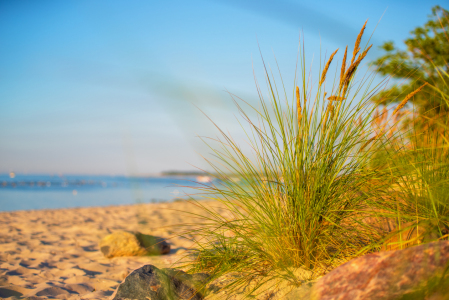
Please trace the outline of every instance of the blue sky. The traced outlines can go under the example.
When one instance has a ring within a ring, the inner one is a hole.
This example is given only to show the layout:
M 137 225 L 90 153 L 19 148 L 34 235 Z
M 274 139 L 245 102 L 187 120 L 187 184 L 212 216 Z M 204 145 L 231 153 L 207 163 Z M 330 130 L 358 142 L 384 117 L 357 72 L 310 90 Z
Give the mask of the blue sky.
M 369 18 L 364 43 L 384 14 L 371 40 L 375 48 L 385 41 L 392 40 L 401 45 L 412 29 L 425 23 L 433 5 L 446 3 L 433 1 L 287 1 L 250 0 L 166 1 L 48 1 L 1 1 L 0 9 L 0 172 L 84 174 L 155 174 L 164 170 L 192 170 L 195 166 L 208 169 L 200 155 L 208 156 L 209 151 L 197 136 L 215 136 L 217 132 L 198 107 L 233 135 L 239 137 L 242 133 L 234 117 L 236 111 L 226 90 L 252 102 L 257 101 L 253 72 L 263 81 L 258 44 L 266 61 L 273 65 L 275 53 L 285 81 L 293 80 L 300 31 L 304 32 L 307 61 L 317 67 L 321 48 L 323 54 L 352 45 L 364 21 Z M 367 60 L 372 60 L 382 54 L 374 48 Z

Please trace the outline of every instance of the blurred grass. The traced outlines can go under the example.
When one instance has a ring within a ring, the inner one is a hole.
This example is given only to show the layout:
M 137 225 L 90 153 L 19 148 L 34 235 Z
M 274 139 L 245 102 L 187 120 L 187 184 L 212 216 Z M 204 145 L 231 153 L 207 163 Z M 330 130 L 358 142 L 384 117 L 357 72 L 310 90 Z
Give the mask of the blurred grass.
M 419 113 L 413 110 L 403 114 L 404 118 L 395 120 L 388 135 L 390 139 L 380 147 L 374 150 L 378 153 L 374 164 L 380 167 L 384 172 L 383 179 L 390 181 L 390 186 L 385 191 L 390 201 L 378 201 L 378 207 L 387 213 L 389 219 L 397 229 L 387 236 L 387 241 L 392 243 L 384 246 L 388 249 L 401 249 L 410 246 L 439 239 L 447 239 L 449 235 L 449 116 L 447 112 L 449 107 L 449 84 L 449 75 L 445 70 L 434 65 L 435 69 L 441 78 L 440 84 L 428 84 L 432 89 L 438 93 L 442 107 L 437 110 L 441 112 L 436 117 L 434 111 Z

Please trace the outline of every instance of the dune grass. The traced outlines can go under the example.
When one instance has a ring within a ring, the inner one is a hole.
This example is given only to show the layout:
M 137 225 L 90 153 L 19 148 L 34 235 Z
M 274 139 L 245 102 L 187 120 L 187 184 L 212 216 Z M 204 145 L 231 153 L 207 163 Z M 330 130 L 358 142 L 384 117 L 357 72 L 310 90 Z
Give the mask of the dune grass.
M 202 187 L 200 191 L 218 200 L 227 208 L 228 214 L 220 215 L 209 207 L 203 207 L 211 216 L 201 226 L 200 231 L 203 239 L 199 240 L 197 258 L 191 266 L 194 270 L 207 271 L 217 276 L 231 272 L 238 272 L 241 276 L 232 285 L 245 284 L 257 277 L 263 277 L 267 280 L 281 276 L 295 280 L 287 270 L 301 267 L 310 271 L 313 278 L 354 257 L 369 250 L 369 245 L 379 240 L 378 232 L 361 220 L 370 215 L 369 203 L 381 185 L 372 186 L 377 179 L 377 171 L 370 167 L 371 151 L 366 151 L 373 143 L 370 119 L 374 109 L 368 100 L 379 86 L 371 87 L 373 77 L 366 75 L 355 85 L 354 80 L 358 67 L 371 46 L 361 52 L 360 43 L 364 27 L 355 44 L 350 64 L 343 63 L 337 70 L 341 76 L 329 84 L 325 80 L 336 51 L 331 55 L 320 75 L 316 94 L 312 95 L 312 83 L 307 80 L 303 50 L 300 50 L 300 76 L 301 88 L 297 86 L 290 98 L 282 85 L 277 86 L 269 69 L 265 65 L 265 72 L 268 89 L 268 100 L 263 94 L 259 86 L 260 108 L 251 107 L 258 116 L 257 120 L 252 120 L 239 104 L 239 99 L 234 99 L 245 121 L 250 125 L 251 131 L 246 134 L 254 153 L 248 154 L 222 130 L 221 149 L 213 149 L 218 162 L 210 162 L 222 184 Z M 230 175 L 238 177 L 239 181 L 231 180 Z M 343 57 L 346 62 L 347 49 Z
M 383 87 L 373 84 L 373 74 L 365 74 L 356 80 L 358 68 L 371 47 L 359 48 L 365 24 L 355 42 L 350 61 L 347 46 L 340 65 L 334 63 L 336 51 L 325 62 L 316 81 L 309 78 L 304 62 L 304 44 L 299 51 L 299 75 L 294 80 L 295 88 L 289 96 L 282 80 L 278 86 L 270 68 L 264 64 L 267 93 L 263 93 L 256 80 L 260 100 L 259 107 L 254 107 L 232 95 L 245 123 L 251 128 L 245 134 L 253 153 L 247 154 L 242 147 L 216 125 L 222 136 L 216 140 L 221 146 L 210 148 L 217 158 L 209 162 L 221 184 L 197 188 L 208 199 L 216 199 L 226 208 L 227 214 L 220 214 L 214 208 L 195 201 L 205 211 L 203 223 L 199 224 L 196 258 L 189 265 L 191 271 L 209 272 L 215 278 L 228 274 L 238 274 L 226 287 L 234 290 L 252 283 L 251 287 L 245 290 L 247 296 L 257 294 L 259 287 L 268 283 L 275 286 L 280 278 L 298 286 L 302 281 L 316 278 L 348 260 L 366 253 L 379 250 L 388 237 L 385 230 L 379 228 L 379 223 L 366 220 L 385 220 L 401 230 L 401 225 L 414 220 L 419 227 L 426 219 L 447 225 L 448 207 L 448 135 L 429 136 L 425 145 L 421 135 L 404 134 L 400 131 L 393 137 L 382 128 L 372 126 L 376 111 L 369 99 Z M 243 108 L 246 104 L 258 118 L 252 118 Z M 333 65 L 337 65 L 334 79 L 328 80 Z M 392 114 L 396 116 L 407 101 L 403 101 Z M 299 268 L 306 271 L 301 278 L 295 271 Z M 434 239 L 445 238 L 443 229 Z
M 438 89 L 436 85 L 430 85 L 440 95 L 442 106 L 439 110 L 443 112 L 436 116 L 434 112 L 419 114 L 410 112 L 411 117 L 398 133 L 389 133 L 390 138 L 387 143 L 378 144 L 376 164 L 381 165 L 384 173 L 383 178 L 390 181 L 390 185 L 385 190 L 386 194 L 390 195 L 390 201 L 377 201 L 378 208 L 386 213 L 387 218 L 397 226 L 397 230 L 393 232 L 387 238 L 395 237 L 390 249 L 400 249 L 426 241 L 447 239 L 449 235 L 449 119 L 446 113 L 449 109 L 448 95 L 449 85 L 449 74 L 443 70 L 438 71 L 442 78 L 442 82 L 447 82 L 443 90 Z M 404 105 L 400 105 L 394 110 L 393 114 L 399 111 Z M 407 238 L 402 237 L 405 230 L 408 234 Z M 400 124 L 393 124 L 395 128 L 401 127 Z M 429 238 L 429 230 L 432 234 Z

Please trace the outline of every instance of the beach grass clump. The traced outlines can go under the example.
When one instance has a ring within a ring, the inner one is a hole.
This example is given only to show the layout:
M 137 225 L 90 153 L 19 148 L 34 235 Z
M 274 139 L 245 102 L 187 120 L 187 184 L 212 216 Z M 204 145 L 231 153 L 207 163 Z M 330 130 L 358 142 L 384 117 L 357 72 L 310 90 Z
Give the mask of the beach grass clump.
M 381 114 L 377 114 L 375 119 L 379 121 L 375 126 L 377 131 L 382 133 L 383 143 L 377 143 L 378 148 L 373 150 L 376 154 L 373 163 L 382 175 L 382 180 L 389 183 L 384 196 L 377 201 L 378 211 L 388 214 L 387 220 L 396 230 L 385 238 L 395 240 L 393 247 L 399 249 L 422 242 L 421 233 L 425 234 L 429 229 L 435 233 L 430 240 L 447 239 L 449 230 L 449 199 L 448 195 L 449 189 L 448 173 L 449 169 L 449 88 L 448 59 L 449 39 L 448 30 L 449 26 L 448 11 L 439 6 L 435 6 L 426 24 L 412 31 L 412 37 L 405 40 L 406 50 L 398 50 L 391 41 L 381 46 L 387 53 L 374 62 L 380 74 L 403 80 L 402 84 L 395 84 L 374 96 L 372 101 L 384 107 Z M 398 104 L 389 119 L 387 105 L 395 102 Z M 404 232 L 411 233 L 404 241 L 402 237 Z M 383 133 L 389 131 L 388 135 Z
M 384 171 L 383 180 L 391 182 L 385 192 L 389 201 L 378 201 L 378 210 L 383 211 L 396 230 L 385 238 L 394 242 L 385 246 L 389 249 L 402 249 L 409 246 L 422 243 L 425 235 L 432 231 L 431 239 L 427 238 L 426 242 L 440 240 L 449 238 L 449 118 L 435 118 L 434 112 L 424 113 L 408 113 L 413 116 L 412 121 L 408 121 L 406 126 L 398 126 L 394 123 L 393 128 L 401 128 L 397 134 L 387 134 L 391 137 L 386 143 L 378 144 L 382 149 L 377 149 L 377 157 L 376 162 Z M 423 89 L 429 83 L 425 83 L 405 97 L 394 110 L 392 114 L 394 119 L 409 100 Z M 442 105 L 448 106 L 440 110 L 445 111 L 449 110 L 448 95 L 434 86 L 440 94 Z M 442 72 L 440 75 L 449 77 L 447 73 Z M 408 236 L 404 238 L 404 232 L 407 232 Z M 396 119 L 397 124 L 402 120 Z
M 384 153 L 384 173 L 382 177 L 385 182 L 389 181 L 389 186 L 385 190 L 385 197 L 378 198 L 377 207 L 389 221 L 396 230 L 385 238 L 394 243 L 388 246 L 387 249 L 401 249 L 422 243 L 444 239 L 448 239 L 449 233 L 449 133 L 447 124 L 443 125 L 447 129 L 443 132 L 436 130 L 434 126 L 422 131 L 422 122 L 418 125 L 405 134 L 393 140 Z M 423 240 L 425 234 L 429 233 L 430 229 L 433 233 L 431 239 Z M 408 236 L 403 238 L 403 232 L 408 232 Z
M 378 130 L 382 131 L 389 126 L 388 141 L 376 144 L 381 148 L 376 149 L 376 162 L 385 172 L 382 176 L 384 181 L 390 181 L 390 186 L 385 189 L 387 201 L 378 201 L 380 211 L 389 213 L 388 220 L 397 229 L 385 238 L 394 242 L 386 248 L 402 249 L 406 247 L 424 242 L 425 235 L 432 231 L 431 238 L 426 241 L 449 239 L 449 120 L 448 116 L 449 106 L 449 75 L 447 71 L 449 66 L 444 57 L 448 51 L 427 55 L 426 45 L 431 45 L 418 40 L 424 36 L 417 35 L 412 39 L 408 39 L 406 43 L 420 45 L 410 50 L 426 57 L 426 64 L 418 65 L 413 72 L 404 74 L 400 67 L 395 71 L 399 74 L 392 74 L 393 77 L 406 77 L 408 83 L 401 89 L 406 90 L 413 86 L 419 87 L 406 94 L 393 111 L 391 119 L 387 118 L 388 112 L 386 106 L 375 119 L 380 120 L 376 126 Z M 439 7 L 434 7 L 433 12 L 436 21 L 425 24 L 425 30 L 433 29 L 433 33 L 440 32 L 434 36 L 425 35 L 425 39 L 434 39 L 434 44 L 438 44 L 442 49 L 449 49 L 449 40 L 447 32 L 447 12 Z M 394 94 L 400 89 L 396 86 L 392 86 L 387 92 L 378 94 L 382 98 L 389 98 L 388 93 Z M 414 104 L 413 109 L 405 109 L 406 105 L 410 102 Z M 421 73 L 426 70 L 426 77 Z M 436 12 L 442 13 L 441 18 Z M 415 33 L 421 32 L 417 29 Z M 406 232 L 408 236 L 404 238 Z
M 260 107 L 249 106 L 257 117 L 252 119 L 235 97 L 234 101 L 251 130 L 247 132 L 247 141 L 253 151 L 249 154 L 230 136 L 220 129 L 221 138 L 217 139 L 221 146 L 217 148 L 211 147 L 218 160 L 209 161 L 221 183 L 198 188 L 206 197 L 217 199 L 226 209 L 226 213 L 220 213 L 212 207 L 196 202 L 205 209 L 208 215 L 198 229 L 200 236 L 196 258 L 190 265 L 192 271 L 205 271 L 217 277 L 231 273 L 238 274 L 228 287 L 234 288 L 256 282 L 246 293 L 251 294 L 268 281 L 278 278 L 284 278 L 298 284 L 298 279 L 293 275 L 298 268 L 308 271 L 308 280 L 317 277 L 346 261 L 373 249 L 372 245 L 379 241 L 379 232 L 363 220 L 371 214 L 370 204 L 383 187 L 378 183 L 377 172 L 370 164 L 372 152 L 367 150 L 382 139 L 371 139 L 373 134 L 370 124 L 374 109 L 369 100 L 380 86 L 372 86 L 372 75 L 364 75 L 355 85 L 354 80 L 358 68 L 371 46 L 367 46 L 361 53 L 360 45 L 365 24 L 356 41 L 350 65 L 346 65 L 347 47 L 340 70 L 340 78 L 334 78 L 330 84 L 326 76 L 330 69 L 336 52 L 331 55 L 317 80 L 318 85 L 314 87 L 306 74 L 304 50 L 300 50 L 299 87 L 296 77 L 292 96 L 288 96 L 283 83 L 279 88 L 268 68 L 264 65 L 268 94 L 264 95 L 256 80 L 260 101 Z M 370 147 L 362 148 L 367 143 Z

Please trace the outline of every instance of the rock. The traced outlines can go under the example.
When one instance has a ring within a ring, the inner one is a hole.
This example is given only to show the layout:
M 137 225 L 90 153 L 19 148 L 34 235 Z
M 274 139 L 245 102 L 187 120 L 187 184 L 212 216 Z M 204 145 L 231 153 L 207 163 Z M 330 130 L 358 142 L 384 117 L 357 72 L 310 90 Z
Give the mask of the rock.
M 108 258 L 120 256 L 134 256 L 145 255 L 146 253 L 145 249 L 141 245 L 139 241 L 135 235 L 131 232 L 119 231 L 120 232 L 115 232 L 107 236 L 101 240 L 99 246 L 102 253 Z
M 139 241 L 142 247 L 146 249 L 148 255 L 153 255 L 168 254 L 170 251 L 170 244 L 169 244 L 162 238 L 149 235 L 146 235 L 138 232 L 134 232 L 134 233 L 136 237 Z
M 207 274 L 202 273 L 190 275 L 180 270 L 172 269 L 159 269 L 152 265 L 146 265 L 131 272 L 119 286 L 112 296 L 112 300 L 125 300 L 129 299 L 138 300 L 171 300 L 184 299 L 199 300 L 204 299 L 204 287 L 209 277 Z
M 310 291 L 310 299 L 317 300 L 337 299 L 342 300 L 350 300 L 413 299 L 449 299 L 449 241 L 438 241 L 401 250 L 382 252 L 367 255 L 352 260 L 338 267 L 317 281 Z
M 119 231 L 111 234 L 102 239 L 99 244 L 100 250 L 107 258 L 122 256 L 158 255 L 162 254 L 166 254 L 170 252 L 170 245 L 165 240 L 161 238 L 143 234 L 138 232 L 133 232 Z

